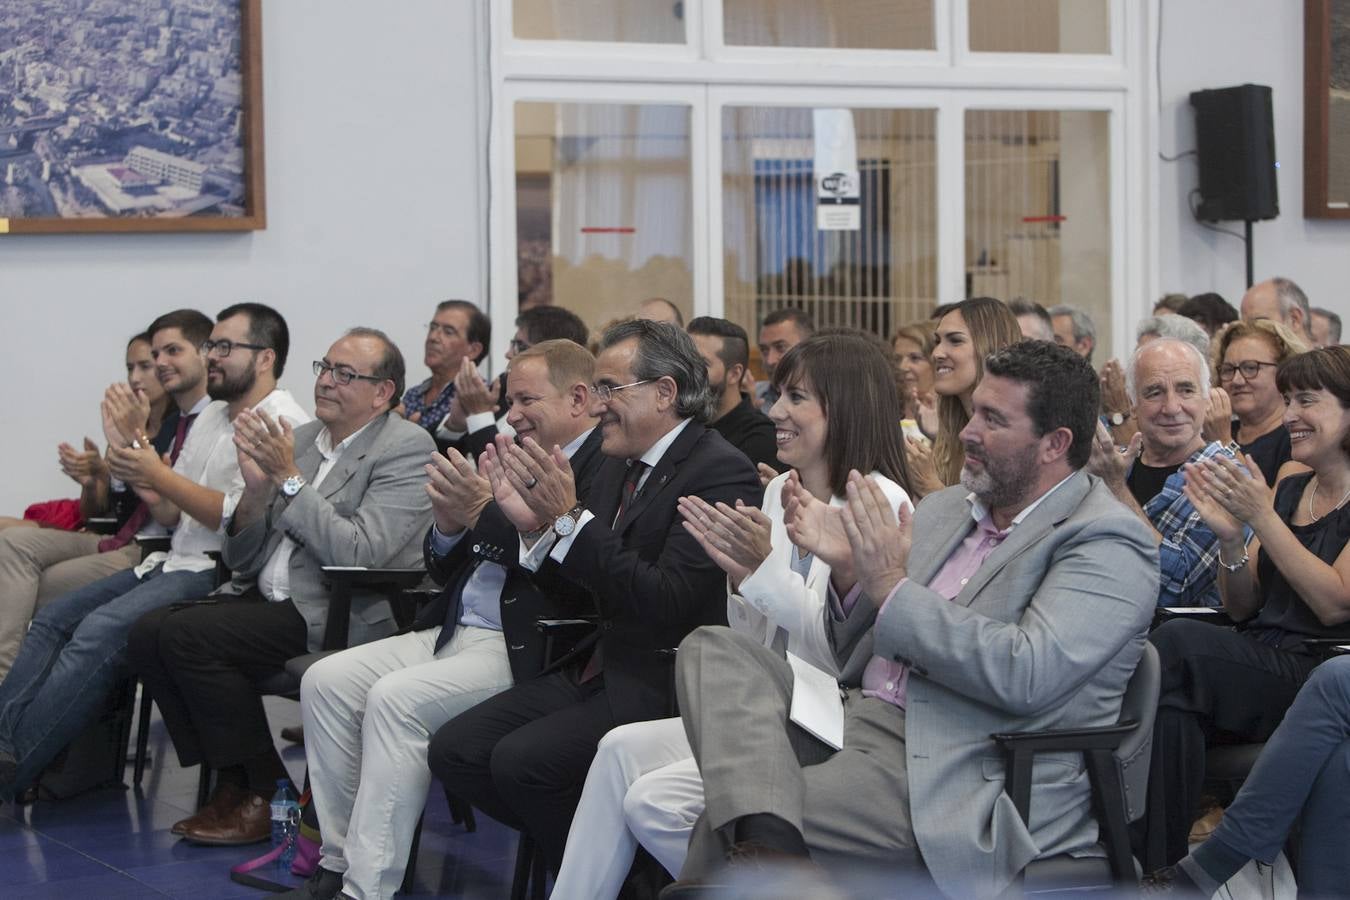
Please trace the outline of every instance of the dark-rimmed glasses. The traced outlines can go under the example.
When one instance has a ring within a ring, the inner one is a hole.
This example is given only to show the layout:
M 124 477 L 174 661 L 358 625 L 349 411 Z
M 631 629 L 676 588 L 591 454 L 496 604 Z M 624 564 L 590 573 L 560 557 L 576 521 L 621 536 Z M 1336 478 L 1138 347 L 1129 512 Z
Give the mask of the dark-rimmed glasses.
M 1223 364 L 1218 367 L 1218 374 L 1220 382 L 1227 382 L 1232 380 L 1239 371 L 1247 381 L 1255 379 L 1259 375 L 1261 367 L 1277 367 L 1279 363 L 1274 363 L 1251 360 L 1245 360 L 1237 364 Z
M 199 346 L 202 353 L 207 356 L 214 354 L 220 358 L 227 358 L 236 348 L 249 349 L 259 351 L 271 349 L 265 346 L 248 343 L 232 341 L 228 339 L 213 340 L 207 338 Z
M 378 376 L 361 374 L 347 366 L 330 364 L 321 360 L 315 360 L 312 365 L 313 371 L 316 377 L 322 377 L 323 374 L 328 373 L 336 384 L 344 386 L 349 384 L 354 380 L 361 380 L 379 383 L 390 379 Z

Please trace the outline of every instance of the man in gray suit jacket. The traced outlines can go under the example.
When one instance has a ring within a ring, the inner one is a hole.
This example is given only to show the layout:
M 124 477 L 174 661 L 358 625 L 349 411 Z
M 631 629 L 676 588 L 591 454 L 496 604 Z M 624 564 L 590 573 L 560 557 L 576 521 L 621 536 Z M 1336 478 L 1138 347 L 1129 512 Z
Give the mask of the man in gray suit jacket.
M 1080 471 L 1089 457 L 1098 402 L 1097 378 L 1088 364 L 1063 348 L 1043 342 L 1023 342 L 990 357 L 973 399 L 972 419 L 962 433 L 965 457 L 961 486 L 934 493 L 898 523 L 864 478 L 851 478 L 847 507 L 833 510 L 799 491 L 786 508 L 793 542 L 829 561 L 834 576 L 826 626 L 841 666 L 843 750 L 837 751 L 793 724 L 783 728 L 794 696 L 793 670 L 782 658 L 726 629 L 700 629 L 681 645 L 678 660 L 679 701 L 705 784 L 707 810 L 696 828 L 682 879 L 702 879 L 724 861 L 808 856 L 819 864 L 907 869 L 954 897 L 993 897 L 1008 890 L 1023 867 L 1035 857 L 1089 851 L 1097 836 L 1083 763 L 1078 753 L 1039 757 L 1034 766 L 1030 828 L 1024 826 L 1004 788 L 1004 764 L 991 732 L 1098 726 L 1116 722 L 1124 689 L 1141 653 L 1158 583 L 1157 551 L 1150 533 L 1096 478 Z
M 295 430 L 247 409 L 235 421 L 235 442 L 246 487 L 229 525 L 222 556 L 234 579 L 218 593 L 219 602 L 159 611 L 136 623 L 129 642 L 129 657 L 159 705 L 183 766 L 205 762 L 221 774 L 213 800 L 199 813 L 175 825 L 174 832 L 198 843 L 228 845 L 264 841 L 270 834 L 268 800 L 286 771 L 276 754 L 256 683 L 283 668 L 286 659 L 322 648 L 331 591 L 323 579 L 322 566 L 402 567 L 421 566 L 421 539 L 432 519 L 424 469 L 436 450 L 429 433 L 389 411 L 403 393 L 404 363 L 398 348 L 380 331 L 358 328 L 347 332 L 315 366 L 316 421 Z M 396 628 L 387 602 L 379 595 L 357 591 L 353 594 L 348 635 L 353 645 L 384 637 Z

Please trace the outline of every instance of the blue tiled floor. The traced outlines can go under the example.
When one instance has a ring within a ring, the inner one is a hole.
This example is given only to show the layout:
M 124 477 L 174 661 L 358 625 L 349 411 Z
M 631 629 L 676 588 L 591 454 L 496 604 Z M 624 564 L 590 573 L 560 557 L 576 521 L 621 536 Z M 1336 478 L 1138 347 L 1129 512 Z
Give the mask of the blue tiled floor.
M 195 801 L 198 769 L 180 769 L 156 711 L 151 729 L 152 762 L 139 789 L 101 789 L 64 801 L 42 800 L 30 806 L 0 805 L 0 896 L 7 898 L 97 898 L 183 897 L 198 900 L 269 897 L 263 892 L 235 884 L 228 877 L 229 866 L 264 853 L 266 845 L 241 848 L 211 848 L 188 845 L 168 832 L 173 823 L 191 812 Z M 499 898 L 508 896 L 515 851 L 515 832 L 480 814 L 477 831 L 471 834 L 451 822 L 440 785 L 432 784 L 416 871 L 416 897 Z M 298 724 L 299 706 L 293 702 L 271 697 L 266 701 L 274 734 L 287 725 Z M 284 759 L 297 782 L 303 775 L 304 751 L 282 743 Z M 125 775 L 130 784 L 130 764 Z

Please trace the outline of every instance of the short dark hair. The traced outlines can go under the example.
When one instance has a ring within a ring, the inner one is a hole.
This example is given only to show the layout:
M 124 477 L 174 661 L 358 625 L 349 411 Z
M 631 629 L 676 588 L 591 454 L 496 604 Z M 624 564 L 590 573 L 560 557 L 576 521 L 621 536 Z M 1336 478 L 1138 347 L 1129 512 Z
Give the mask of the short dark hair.
M 531 346 L 549 340 L 570 340 L 585 347 L 589 339 L 589 332 L 583 321 L 574 313 L 562 307 L 551 305 L 537 305 L 521 312 L 515 320 L 516 327 L 524 330 Z
M 1183 293 L 1166 293 L 1154 305 L 1152 314 L 1157 315 L 1160 309 L 1164 309 L 1176 314 L 1180 314 L 1181 307 L 1188 299 L 1187 295 Z
M 1027 412 L 1039 437 L 1063 427 L 1071 431 L 1073 440 L 1066 460 L 1073 469 L 1081 469 L 1089 459 L 1096 430 L 1100 399 L 1099 378 L 1089 362 L 1068 347 L 1047 342 L 1025 340 L 991 354 L 985 361 L 985 374 L 1020 382 L 1028 387 Z
M 1044 322 L 1048 329 L 1053 330 L 1053 323 L 1049 311 L 1040 303 L 1021 297 L 1008 301 L 1007 305 L 1014 316 L 1032 315 Z
M 761 328 L 788 322 L 793 322 L 803 337 L 815 332 L 816 326 L 813 318 L 805 310 L 795 307 L 787 307 L 769 312 L 762 321 Z
M 344 336 L 371 338 L 382 342 L 384 349 L 383 355 L 370 374 L 375 377 L 393 381 L 395 389 L 389 402 L 390 409 L 398 406 L 405 391 L 406 368 L 404 358 L 399 348 L 385 332 L 371 327 L 358 326 L 348 329 Z
M 134 335 L 128 340 L 126 345 L 128 348 L 133 344 L 137 342 L 143 342 L 149 344 L 153 343 L 149 331 L 145 331 Z
M 681 417 L 691 417 L 701 423 L 709 422 L 713 408 L 713 400 L 707 378 L 707 366 L 688 333 L 672 323 L 632 318 L 611 326 L 601 338 L 600 351 L 630 339 L 637 339 L 638 344 L 632 365 L 633 376 L 639 380 L 655 380 L 665 377 L 671 377 L 677 386 L 676 413 Z
M 1350 347 L 1343 345 L 1334 345 L 1291 356 L 1279 364 L 1276 374 L 1276 384 L 1281 393 L 1286 394 L 1299 390 L 1326 390 L 1338 399 L 1343 409 L 1350 409 Z M 1341 450 L 1350 456 L 1350 433 L 1342 441 Z
M 722 338 L 721 348 L 717 355 L 725 366 L 729 368 L 734 365 L 749 366 L 749 340 L 746 331 L 740 326 L 726 319 L 708 316 L 699 316 L 690 321 L 686 330 L 690 335 L 702 335 Z
M 180 309 L 158 316 L 145 331 L 148 340 L 153 341 L 153 337 L 158 331 L 170 328 L 177 328 L 188 343 L 196 348 L 210 337 L 213 325 L 211 319 L 199 311 L 191 309 Z
M 1240 318 L 1238 311 L 1219 294 L 1214 292 L 1206 292 L 1190 297 L 1176 308 L 1176 313 L 1181 316 L 1193 320 L 1203 328 L 1212 336 L 1225 325 Z
M 473 359 L 475 364 L 480 363 L 488 354 L 491 337 L 491 319 L 474 304 L 468 301 L 456 299 L 442 301 L 437 304 L 435 312 L 439 313 L 448 310 L 457 310 L 466 313 L 469 320 L 467 332 L 465 337 L 468 342 L 478 342 L 481 348 L 479 355 Z
M 289 350 L 289 330 L 286 322 L 279 312 L 267 305 L 253 302 L 245 302 L 229 306 L 219 312 L 215 321 L 220 322 L 237 315 L 246 315 L 249 319 L 249 342 L 274 350 L 273 377 L 279 379 L 283 373 Z

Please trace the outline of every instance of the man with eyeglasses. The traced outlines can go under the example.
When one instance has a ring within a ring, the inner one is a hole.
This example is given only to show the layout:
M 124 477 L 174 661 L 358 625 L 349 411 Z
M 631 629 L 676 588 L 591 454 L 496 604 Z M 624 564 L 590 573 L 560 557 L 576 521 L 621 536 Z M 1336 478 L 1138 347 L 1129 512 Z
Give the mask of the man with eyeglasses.
M 712 412 L 706 366 L 691 338 L 675 325 L 638 319 L 615 325 L 605 333 L 596 363 L 591 411 L 599 420 L 603 461 L 584 503 L 579 501 L 571 468 L 559 450 L 527 438 L 519 445 L 500 439 L 482 458 L 498 506 L 520 533 L 520 564 L 543 574 L 555 575 L 592 592 L 599 628 L 556 670 L 503 692 L 456 717 L 435 733 L 428 755 L 432 770 L 451 790 L 500 821 L 527 831 L 537 842 L 551 871 L 557 871 L 585 776 L 600 738 L 615 725 L 668 716 L 672 702 L 668 651 L 697 625 L 726 622 L 725 576 L 682 525 L 676 507 L 680 496 L 698 496 L 710 503 L 760 505 L 759 477 L 746 457 L 705 425 Z
M 404 866 L 431 777 L 425 753 L 430 735 L 448 720 L 505 688 L 531 680 L 544 667 L 544 637 L 536 626 L 539 618 L 570 618 L 590 608 L 589 592 L 551 573 L 534 573 L 518 564 L 518 534 L 493 501 L 489 482 L 453 448 L 426 466 L 434 520 L 424 542 L 427 570 L 445 590 L 421 611 L 410 631 L 327 657 L 306 670 L 301 691 L 307 758 L 323 842 L 320 867 L 309 883 L 289 896 L 318 900 L 344 893 L 352 897 L 391 897 L 403 880 Z M 544 446 L 558 447 L 576 473 L 578 495 L 584 497 L 602 460 L 588 387 L 593 381 L 594 359 L 586 348 L 568 340 L 543 341 L 513 357 L 506 373 L 512 405 L 506 417 L 517 433 Z M 359 765 L 350 764 L 351 747 L 362 747 Z
M 131 485 L 159 524 L 173 530 L 169 552 L 151 554 L 136 568 L 105 578 L 53 601 L 35 616 L 10 673 L 0 687 L 0 797 L 23 789 L 85 726 L 116 682 L 126 673 L 126 641 L 131 625 L 145 613 L 205 595 L 213 586 L 215 563 L 207 554 L 219 549 L 245 486 L 234 448 L 235 419 L 249 409 L 299 425 L 310 419 L 287 392 L 275 388 L 287 355 L 289 336 L 283 317 L 263 304 L 243 303 L 223 309 L 200 352 L 206 357 L 207 392 L 213 401 L 200 412 L 172 465 L 157 452 L 148 434 L 135 435 L 127 446 L 109 449 L 108 463 L 111 476 Z M 195 353 L 191 347 L 170 346 L 171 331 L 159 331 L 151 345 L 163 385 L 170 390 L 175 369 L 171 352 Z
M 242 411 L 236 422 L 233 444 L 245 484 L 221 554 L 234 579 L 209 603 L 154 611 L 136 623 L 129 639 L 129 659 L 159 706 L 183 767 L 204 763 L 220 774 L 215 793 L 204 810 L 176 824 L 173 830 L 191 842 L 218 845 L 248 844 L 270 835 L 268 799 L 287 772 L 276 752 L 256 684 L 270 673 L 279 673 L 288 659 L 321 649 L 332 595 L 323 566 L 408 567 L 420 564 L 419 540 L 431 521 L 430 503 L 424 488 L 423 465 L 435 446 L 427 432 L 390 412 L 403 391 L 404 363 L 400 351 L 382 331 L 355 327 L 332 345 L 323 359 L 315 362 L 315 421 L 295 429 L 262 411 Z M 380 592 L 354 589 L 347 637 L 353 645 L 383 637 L 396 629 L 388 602 Z
M 455 392 L 439 437 L 447 440 L 465 456 L 477 457 L 501 433 L 510 436 L 513 432 L 507 420 L 508 403 L 506 379 L 501 377 L 488 386 L 480 375 L 476 364 L 466 358 L 455 380 Z M 515 321 L 516 330 L 505 355 L 508 364 L 519 354 L 540 343 L 552 340 L 569 340 L 584 348 L 588 340 L 588 330 L 580 318 L 570 311 L 558 306 L 542 305 L 522 311 Z
M 429 324 L 424 345 L 424 363 L 431 372 L 429 378 L 408 389 L 402 397 L 402 413 L 409 421 L 419 425 L 435 437 L 451 411 L 451 404 L 456 392 L 456 380 L 466 360 L 475 366 L 485 358 L 490 344 L 491 320 L 472 303 L 462 300 L 446 300 L 437 305 L 433 319 Z

